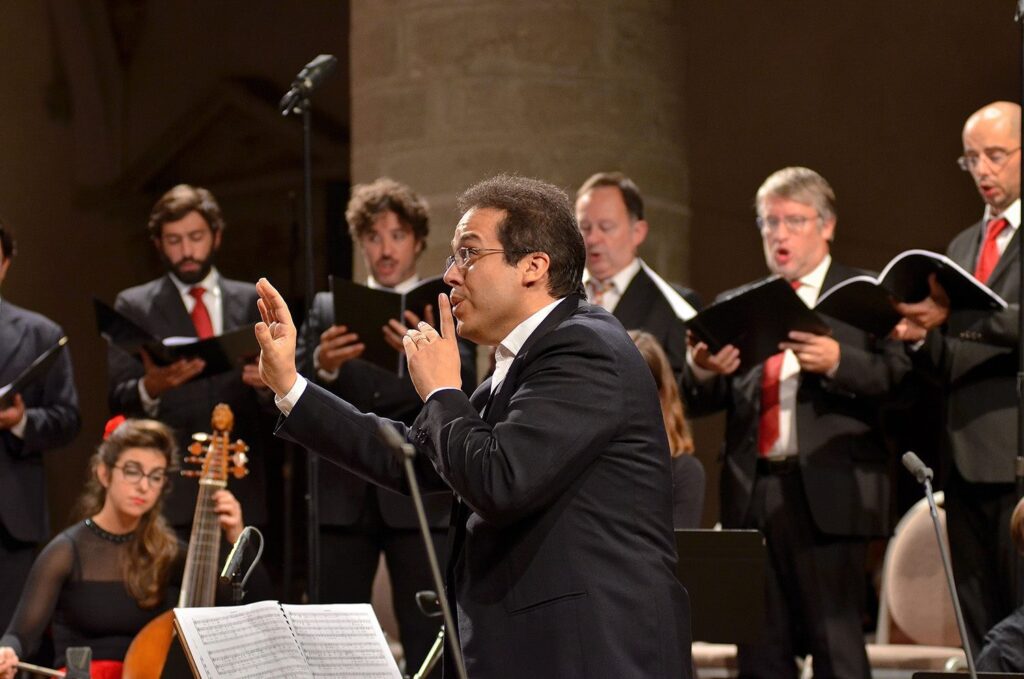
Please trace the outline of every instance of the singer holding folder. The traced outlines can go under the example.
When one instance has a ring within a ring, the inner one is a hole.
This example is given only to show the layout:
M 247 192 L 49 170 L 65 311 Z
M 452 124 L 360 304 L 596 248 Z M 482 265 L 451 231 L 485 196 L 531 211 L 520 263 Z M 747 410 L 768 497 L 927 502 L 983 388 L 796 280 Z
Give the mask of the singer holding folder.
M 829 336 L 792 331 L 777 353 L 762 364 L 738 372 L 743 356 L 730 344 L 712 356 L 703 343 L 693 346 L 684 386 L 686 402 L 693 416 L 725 409 L 727 418 L 721 481 L 721 520 L 724 528 L 759 529 L 767 544 L 765 630 L 762 643 L 740 645 L 737 653 L 741 678 L 796 679 L 795 656 L 813 655 L 814 676 L 869 679 L 870 674 L 862 632 L 866 547 L 869 538 L 886 535 L 891 530 L 889 457 L 878 424 L 880 405 L 910 369 L 900 343 L 875 337 L 826 316 L 833 333 Z M 860 272 L 833 262 L 830 252 L 837 221 L 834 192 L 824 178 L 809 168 L 788 167 L 770 175 L 756 193 L 757 223 L 769 271 L 789 281 L 802 301 L 812 307 L 821 291 Z
M 50 536 L 42 452 L 68 444 L 80 430 L 80 419 L 77 394 L 69 352 L 65 348 L 47 373 L 24 387 L 9 407 L 0 406 L 0 628 L 7 627 L 32 563 L 37 546 Z M 64 333 L 58 325 L 43 316 L 19 307 L 6 298 L 0 298 L 0 387 L 10 384 L 42 354 L 56 345 Z M 0 221 L 0 287 L 11 267 L 15 253 L 15 242 L 11 228 Z
M 52 625 L 57 660 L 65 658 L 67 647 L 89 646 L 94 654 L 91 675 L 94 679 L 120 679 L 123 658 L 135 634 L 156 616 L 176 604 L 187 552 L 160 513 L 168 487 L 169 469 L 176 466 L 177 446 L 172 431 L 158 421 L 115 418 L 108 423 L 105 437 L 91 461 L 91 476 L 77 506 L 84 518 L 58 535 L 43 549 L 33 566 L 13 619 L 0 641 L 0 679 L 13 679 L 19 658 L 33 652 L 46 628 Z M 240 503 L 224 488 L 213 494 L 214 508 L 226 539 L 233 543 L 244 529 Z M 221 598 L 230 602 L 229 592 Z
M 653 378 L 626 332 L 609 313 L 584 301 L 581 280 L 586 252 L 567 196 L 558 188 L 533 179 L 500 176 L 472 186 L 458 199 L 462 217 L 456 228 L 445 278 L 453 292 L 438 299 L 440 332 L 423 322 L 403 337 L 411 375 L 425 406 L 411 427 L 366 414 L 297 374 L 295 364 L 296 329 L 282 296 L 264 279 L 257 284 L 263 321 L 256 326 L 263 380 L 274 390 L 283 413 L 277 432 L 366 478 L 391 489 L 407 490 L 401 462 L 376 434 L 382 422 L 394 427 L 417 451 L 415 462 L 423 491 L 455 492 L 446 579 L 468 675 L 474 679 L 525 677 L 663 678 L 691 676 L 689 614 L 687 594 L 676 579 L 668 446 Z M 496 372 L 469 397 L 462 393 L 455 318 L 459 335 L 496 348 Z M 445 677 L 455 670 L 445 653 Z
M 896 335 L 907 341 L 916 371 L 940 383 L 945 397 L 945 427 L 941 451 L 951 462 L 944 485 L 945 507 L 953 570 L 971 644 L 976 653 L 987 630 L 1012 611 L 1015 574 L 1009 524 L 1016 498 L 1014 465 L 1017 452 L 1017 417 L 1018 321 L 1020 305 L 1018 244 L 1020 220 L 1021 110 L 1016 103 L 994 102 L 971 114 L 962 131 L 963 155 L 957 160 L 962 170 L 970 174 L 985 205 L 982 219 L 957 235 L 948 246 L 947 255 L 1008 302 L 1006 310 L 989 312 L 951 310 L 948 298 L 938 281 L 931 280 L 931 295 L 918 303 L 896 306 L 905 319 L 897 326 Z
M 169 189 L 152 207 L 146 231 L 164 266 L 165 274 L 151 281 L 119 292 L 114 309 L 155 337 L 211 337 L 252 324 L 259 319 L 254 309 L 256 296 L 253 284 L 224 277 L 214 263 L 227 227 L 219 204 L 208 189 L 182 184 Z M 267 524 L 266 496 L 269 417 L 275 413 L 269 391 L 261 384 L 254 364 L 210 376 L 201 376 L 205 366 L 201 358 L 183 359 L 161 368 L 144 353 L 139 357 L 112 345 L 108 349 L 108 398 L 111 412 L 157 419 L 176 430 L 180 447 L 187 447 L 193 432 L 205 431 L 215 404 L 228 403 L 235 416 L 235 434 L 250 445 L 250 474 L 237 482 L 234 487 L 250 521 L 256 525 Z M 165 516 L 183 539 L 188 537 L 197 495 L 195 485 L 183 486 L 166 499 Z

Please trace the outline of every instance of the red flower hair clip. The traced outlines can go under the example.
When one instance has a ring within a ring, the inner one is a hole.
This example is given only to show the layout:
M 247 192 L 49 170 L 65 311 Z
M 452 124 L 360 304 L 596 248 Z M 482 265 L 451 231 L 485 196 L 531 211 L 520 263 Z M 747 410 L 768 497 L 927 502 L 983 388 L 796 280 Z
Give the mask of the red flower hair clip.
M 113 433 L 121 424 L 125 422 L 127 418 L 122 414 L 117 414 L 108 420 L 104 429 L 103 440 L 107 441 Z

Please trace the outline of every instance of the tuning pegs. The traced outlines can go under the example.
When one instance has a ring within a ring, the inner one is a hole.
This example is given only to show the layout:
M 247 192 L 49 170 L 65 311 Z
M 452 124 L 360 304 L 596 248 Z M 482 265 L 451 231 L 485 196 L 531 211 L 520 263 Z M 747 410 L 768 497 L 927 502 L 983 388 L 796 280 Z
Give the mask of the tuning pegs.
M 201 476 L 201 472 L 194 470 L 183 470 L 180 472 L 183 477 L 193 478 L 197 478 Z
M 194 456 L 185 456 L 184 461 L 188 463 L 202 463 L 204 459 L 203 457 L 192 455 Z
M 202 443 L 198 442 L 194 442 L 188 446 L 187 450 L 195 455 L 197 455 L 205 453 L 207 448 Z

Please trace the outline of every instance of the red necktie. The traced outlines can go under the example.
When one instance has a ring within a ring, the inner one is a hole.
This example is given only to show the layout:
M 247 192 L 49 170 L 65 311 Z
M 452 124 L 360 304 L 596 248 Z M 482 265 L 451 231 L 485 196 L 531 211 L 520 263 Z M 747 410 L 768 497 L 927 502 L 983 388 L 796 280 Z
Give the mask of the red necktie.
M 982 283 L 986 283 L 997 264 L 1000 256 L 996 240 L 998 236 L 1009 224 L 1005 217 L 988 221 L 985 237 L 974 273 L 975 277 Z
M 213 337 L 214 333 L 211 318 L 207 308 L 203 300 L 203 296 L 206 291 L 204 287 L 198 286 L 190 288 L 189 293 L 195 300 L 195 304 L 192 311 L 191 316 L 198 338 L 203 339 Z
M 779 437 L 780 431 L 780 402 L 779 391 L 781 371 L 785 353 L 781 352 L 769 357 L 764 363 L 761 384 L 761 405 L 758 438 L 758 454 L 762 457 L 766 456 Z M 802 285 L 799 281 L 790 281 L 791 286 L 795 291 Z

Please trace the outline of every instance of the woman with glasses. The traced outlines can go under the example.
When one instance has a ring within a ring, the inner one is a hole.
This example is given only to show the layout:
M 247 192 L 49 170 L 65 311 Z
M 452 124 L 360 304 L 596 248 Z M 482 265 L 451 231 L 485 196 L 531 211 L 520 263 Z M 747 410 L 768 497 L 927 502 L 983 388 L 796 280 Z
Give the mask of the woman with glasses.
M 86 646 L 92 648 L 92 679 L 120 679 L 122 660 L 135 634 L 153 618 L 176 604 L 186 551 L 160 513 L 168 485 L 168 469 L 176 466 L 176 441 L 170 429 L 157 421 L 116 418 L 107 427 L 108 432 L 91 461 L 91 475 L 79 502 L 79 515 L 85 518 L 59 534 L 41 552 L 33 566 L 12 622 L 0 642 L 0 679 L 14 679 L 19 658 L 34 652 L 47 626 L 52 625 L 57 665 L 63 665 L 67 647 Z M 214 494 L 215 510 L 226 539 L 233 543 L 244 529 L 240 504 L 229 491 L 223 489 Z

